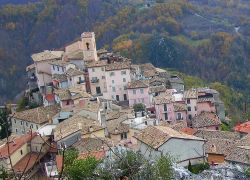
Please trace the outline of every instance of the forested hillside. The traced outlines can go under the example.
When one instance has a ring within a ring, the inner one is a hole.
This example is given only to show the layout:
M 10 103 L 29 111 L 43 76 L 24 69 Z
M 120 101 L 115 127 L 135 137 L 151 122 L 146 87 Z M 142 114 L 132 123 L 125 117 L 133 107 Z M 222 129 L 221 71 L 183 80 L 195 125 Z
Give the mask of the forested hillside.
M 150 62 L 157 66 L 171 68 L 192 75 L 200 77 L 208 82 L 218 81 L 234 89 L 249 95 L 250 85 L 250 2 L 243 0 L 193 0 L 189 1 L 181 0 L 165 0 L 158 1 L 155 5 L 147 7 L 143 4 L 143 0 L 128 1 L 124 0 L 45 0 L 41 2 L 22 5 L 5 5 L 0 7 L 0 93 L 2 101 L 13 97 L 25 87 L 25 66 L 31 63 L 30 54 L 44 50 L 59 48 L 78 37 L 84 31 L 95 31 L 99 48 L 103 47 L 120 53 L 131 58 L 137 63 Z

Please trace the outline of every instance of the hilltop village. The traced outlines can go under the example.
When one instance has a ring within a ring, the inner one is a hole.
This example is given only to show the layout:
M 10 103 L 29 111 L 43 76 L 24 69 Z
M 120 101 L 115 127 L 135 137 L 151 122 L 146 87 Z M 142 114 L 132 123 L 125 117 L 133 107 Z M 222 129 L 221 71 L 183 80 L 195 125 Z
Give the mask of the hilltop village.
M 176 159 L 176 163 L 185 167 L 190 163 L 193 165 L 207 162 L 211 165 L 233 163 L 243 166 L 250 165 L 250 137 L 247 132 L 242 132 L 240 127 L 233 132 L 221 131 L 221 124 L 226 121 L 224 104 L 220 99 L 220 95 L 216 90 L 205 87 L 201 88 L 185 89 L 184 83 L 181 78 L 151 64 L 133 64 L 132 60 L 101 48 L 97 51 L 94 32 L 84 32 L 79 39 L 66 45 L 59 50 L 46 50 L 32 55 L 33 63 L 26 68 L 28 79 L 28 84 L 25 95 L 32 103 L 39 104 L 39 107 L 18 112 L 11 112 L 11 132 L 10 141 L 2 140 L 0 148 L 0 163 L 6 169 L 12 169 L 9 160 L 11 158 L 14 171 L 18 174 L 27 174 L 31 177 L 38 173 L 42 167 L 47 177 L 58 177 L 62 168 L 63 157 L 58 152 L 63 149 L 74 147 L 80 152 L 79 158 L 85 158 L 90 155 L 100 159 L 106 158 L 110 153 L 111 149 L 117 147 L 141 152 L 146 158 L 154 158 L 163 154 L 169 154 Z

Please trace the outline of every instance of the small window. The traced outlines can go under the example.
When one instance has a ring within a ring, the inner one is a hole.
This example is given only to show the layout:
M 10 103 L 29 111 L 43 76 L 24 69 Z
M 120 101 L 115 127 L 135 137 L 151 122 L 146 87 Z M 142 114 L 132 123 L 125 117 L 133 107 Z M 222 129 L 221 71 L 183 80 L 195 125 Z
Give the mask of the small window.
M 32 125 L 31 123 L 30 128 L 33 128 L 33 124 Z
M 112 84 L 114 84 L 114 80 L 112 80 Z
M 59 66 L 57 66 L 57 71 L 59 71 Z
M 20 152 L 21 156 L 23 153 L 23 151 L 21 149 Z
M 121 75 L 126 75 L 126 71 L 121 71 Z
M 89 50 L 91 48 L 89 46 L 91 45 L 87 42 L 86 45 L 86 49 Z
M 103 68 L 102 66 L 101 71 L 104 71 L 104 67 Z
M 23 125 L 23 121 L 19 122 L 22 124 L 20 125 Z
M 92 72 L 95 72 L 95 70 L 96 69 L 92 68 Z
M 140 93 L 143 94 L 144 92 L 144 90 L 142 89 L 140 89 Z
M 79 82 L 82 82 L 82 80 L 80 76 L 79 78 Z
M 116 92 L 116 91 L 115 87 L 112 87 L 112 91 L 115 92 Z
M 134 88 L 133 93 L 134 94 L 136 94 L 136 90 Z
M 38 125 L 36 125 L 36 129 L 38 130 Z
M 123 89 L 126 90 L 127 90 L 127 86 L 124 86 Z
M 110 72 L 110 76 L 114 76 L 116 74 L 114 72 Z
M 188 119 L 191 120 L 192 119 L 192 115 L 188 115 Z
M 55 66 L 53 64 L 53 70 L 55 70 Z
M 16 119 L 14 119 L 14 123 L 16 123 Z
M 26 122 L 26 126 L 28 127 L 28 122 Z
M 126 82 L 126 78 L 123 78 L 123 82 Z
M 102 79 L 105 79 L 105 76 L 102 76 Z
M 191 111 L 191 107 L 188 107 L 188 111 Z
M 195 111 L 197 111 L 197 107 L 195 105 L 194 109 L 195 107 Z
M 66 105 L 69 105 L 70 103 L 70 101 L 68 99 L 66 102 Z
M 64 73 L 65 70 L 62 66 L 62 70 Z
M 187 99 L 187 104 L 190 104 L 190 99 Z
M 16 133 L 17 133 L 17 131 L 19 130 L 15 129 Z
M 70 76 L 70 81 L 72 81 L 72 78 Z

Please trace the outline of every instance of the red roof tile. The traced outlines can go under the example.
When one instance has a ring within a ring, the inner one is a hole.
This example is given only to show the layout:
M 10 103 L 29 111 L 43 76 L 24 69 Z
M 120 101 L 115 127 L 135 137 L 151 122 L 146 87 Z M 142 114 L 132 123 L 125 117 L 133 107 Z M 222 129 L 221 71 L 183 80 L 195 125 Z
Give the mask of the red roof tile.
M 197 131 L 197 129 L 190 128 L 188 127 L 184 127 L 186 128 L 182 128 L 180 131 L 186 134 L 190 135 L 194 135 Z
M 45 97 L 45 99 L 49 102 L 53 102 L 55 98 L 55 95 L 53 94 L 47 94 Z
M 21 173 L 25 171 L 26 172 L 30 170 L 32 168 L 33 168 L 36 163 L 41 157 L 40 158 L 41 154 L 39 157 L 39 153 L 30 153 L 25 156 L 19 161 L 18 162 L 13 168 L 14 168 L 15 172 L 17 172 Z
M 32 139 L 38 134 L 34 133 L 33 133 L 31 137 L 31 133 L 20 136 L 19 137 L 14 139 L 10 142 L 9 143 L 9 151 L 10 155 L 12 154 L 20 148 L 26 143 Z M 7 142 L 4 146 L 0 147 L 0 158 L 4 157 L 8 157 L 9 156 L 8 151 L 8 147 Z
M 79 155 L 78 159 L 84 159 L 88 157 L 94 157 L 98 160 L 100 160 L 104 158 L 106 154 L 106 151 L 104 150 L 100 150 L 102 151 L 94 151 L 86 153 L 83 153 Z
M 243 123 L 235 126 L 234 129 L 235 131 L 243 133 L 250 133 L 250 121 Z

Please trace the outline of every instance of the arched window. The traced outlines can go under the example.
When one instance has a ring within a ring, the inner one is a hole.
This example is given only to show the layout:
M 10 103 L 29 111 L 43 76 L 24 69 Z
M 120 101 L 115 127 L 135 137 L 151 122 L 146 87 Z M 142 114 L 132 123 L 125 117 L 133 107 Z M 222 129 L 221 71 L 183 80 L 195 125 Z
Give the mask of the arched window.
M 90 45 L 87 41 L 86 46 L 87 50 L 91 49 L 89 47 L 89 45 Z

